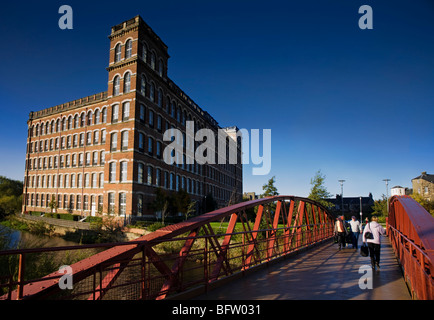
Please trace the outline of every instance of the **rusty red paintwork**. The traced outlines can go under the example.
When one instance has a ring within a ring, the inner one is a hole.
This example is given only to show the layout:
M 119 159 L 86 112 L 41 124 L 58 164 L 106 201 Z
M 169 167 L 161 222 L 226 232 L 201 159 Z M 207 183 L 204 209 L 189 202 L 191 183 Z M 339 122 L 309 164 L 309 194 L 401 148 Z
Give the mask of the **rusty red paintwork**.
M 422 206 L 409 196 L 395 196 L 390 200 L 388 223 L 389 235 L 396 254 L 404 270 L 405 277 L 415 298 L 426 300 L 434 300 L 434 219 Z

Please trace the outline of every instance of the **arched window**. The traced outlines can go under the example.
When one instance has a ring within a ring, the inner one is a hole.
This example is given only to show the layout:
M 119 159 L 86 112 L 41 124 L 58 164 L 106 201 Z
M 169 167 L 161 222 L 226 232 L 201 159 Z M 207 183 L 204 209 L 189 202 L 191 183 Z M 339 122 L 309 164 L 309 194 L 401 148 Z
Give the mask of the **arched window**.
M 113 85 L 113 96 L 115 96 L 119 95 L 120 91 L 120 78 L 121 77 L 117 76 L 114 78 Z
M 142 58 L 144 62 L 147 62 L 147 48 L 146 44 L 143 44 L 142 47 Z
M 163 77 L 164 69 L 164 65 L 163 60 L 160 59 L 159 62 L 159 73 L 160 77 Z
M 155 99 L 155 87 L 153 83 L 151 81 L 150 85 L 150 89 L 149 92 L 150 90 L 149 99 L 152 101 L 156 100 Z
M 131 57 L 132 53 L 132 40 L 131 39 L 127 40 L 127 41 L 125 45 L 125 59 L 127 59 Z
M 92 111 L 89 111 L 88 114 L 88 126 L 92 125 L 93 115 Z
M 131 74 L 128 72 L 127 72 L 124 77 L 124 84 L 123 93 L 127 93 L 130 92 L 131 84 Z
M 115 47 L 115 60 L 113 61 L 117 62 L 121 60 L 121 45 L 119 44 L 118 43 Z
M 102 123 L 106 123 L 107 119 L 107 110 L 108 109 L 104 108 L 102 110 Z
M 156 59 L 155 54 L 156 53 L 152 52 L 151 53 L 150 65 L 153 70 L 155 70 L 156 66 Z
M 140 91 L 143 96 L 146 96 L 146 78 L 143 74 L 141 77 L 141 82 Z
M 99 124 L 100 122 L 100 111 L 97 109 L 95 112 L 95 124 Z
M 163 101 L 163 93 L 161 89 L 159 87 L 158 92 L 157 103 L 159 107 L 162 107 Z

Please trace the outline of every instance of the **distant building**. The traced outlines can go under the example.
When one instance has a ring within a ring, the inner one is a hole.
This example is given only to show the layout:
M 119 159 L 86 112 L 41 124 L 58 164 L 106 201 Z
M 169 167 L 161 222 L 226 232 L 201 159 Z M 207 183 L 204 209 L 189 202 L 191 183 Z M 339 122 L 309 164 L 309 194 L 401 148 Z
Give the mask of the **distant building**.
M 425 171 L 420 174 L 421 175 L 411 180 L 412 181 L 413 191 L 414 193 L 418 193 L 425 199 L 429 201 L 434 200 L 434 176 L 433 174 L 429 174 Z
M 259 198 L 261 197 L 255 194 L 257 193 L 253 192 L 244 192 L 243 195 L 243 199 L 252 200 L 254 200 Z
M 391 188 L 391 196 L 396 196 L 394 195 L 399 196 L 406 195 L 406 189 L 408 189 L 400 186 L 393 186 L 395 187 Z
M 358 220 L 360 217 L 360 212 L 362 210 L 363 217 L 364 216 L 371 214 L 373 211 L 372 207 L 374 203 L 373 197 L 371 193 L 369 193 L 368 197 L 343 197 L 343 213 L 346 219 L 350 219 L 354 215 Z M 337 216 L 342 214 L 342 199 L 341 195 L 336 195 L 336 198 L 325 199 L 334 205 L 329 211 Z M 362 208 L 360 206 L 361 201 Z

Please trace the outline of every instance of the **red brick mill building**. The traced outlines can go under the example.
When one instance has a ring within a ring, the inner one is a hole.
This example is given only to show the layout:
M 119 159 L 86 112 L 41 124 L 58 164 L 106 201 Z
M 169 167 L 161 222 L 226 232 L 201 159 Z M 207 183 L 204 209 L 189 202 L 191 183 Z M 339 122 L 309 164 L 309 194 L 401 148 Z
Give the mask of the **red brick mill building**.
M 111 28 L 107 91 L 39 111 L 31 112 L 29 116 L 23 204 L 23 212 L 35 211 L 50 212 L 49 204 L 53 195 L 58 207 L 57 212 L 92 215 L 102 208 L 103 213 L 113 213 L 122 216 L 152 216 L 156 214 L 148 207 L 154 201 L 156 188 L 160 187 L 168 193 L 183 189 L 189 193 L 192 200 L 196 201 L 196 213 L 203 213 L 205 195 L 211 194 L 220 206 L 226 206 L 230 200 L 240 201 L 242 196 L 242 179 L 241 146 L 237 148 L 237 164 L 167 164 L 163 159 L 163 150 L 170 142 L 163 141 L 163 133 L 172 127 L 185 132 L 186 121 L 194 121 L 195 130 L 208 128 L 216 132 L 220 127 L 215 120 L 180 89 L 167 75 L 168 48 L 139 15 L 131 19 Z M 228 134 L 234 136 L 238 128 L 224 128 Z

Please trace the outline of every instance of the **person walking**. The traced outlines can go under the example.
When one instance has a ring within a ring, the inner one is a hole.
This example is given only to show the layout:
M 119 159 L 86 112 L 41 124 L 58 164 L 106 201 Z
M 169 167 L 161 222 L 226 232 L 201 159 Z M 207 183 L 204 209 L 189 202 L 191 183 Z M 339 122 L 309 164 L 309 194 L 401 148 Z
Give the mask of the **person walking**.
M 379 268 L 381 243 L 381 235 L 385 235 L 385 230 L 378 222 L 378 218 L 375 216 L 373 216 L 370 223 L 365 226 L 363 233 L 363 242 L 366 242 L 368 245 L 371 261 L 372 269 Z M 366 237 L 367 232 L 371 233 L 373 237 L 369 239 Z
M 348 231 L 347 230 L 345 226 L 344 217 L 342 216 L 340 217 L 338 217 L 335 223 L 334 231 L 338 238 L 339 252 L 341 249 L 341 248 L 345 247 L 345 239 Z
M 358 249 L 358 244 L 359 234 L 362 232 L 360 223 L 356 218 L 355 216 L 352 216 L 352 220 L 348 223 L 350 224 L 352 233 L 351 232 L 352 242 L 352 248 Z

